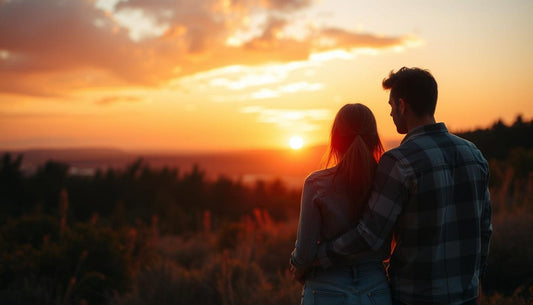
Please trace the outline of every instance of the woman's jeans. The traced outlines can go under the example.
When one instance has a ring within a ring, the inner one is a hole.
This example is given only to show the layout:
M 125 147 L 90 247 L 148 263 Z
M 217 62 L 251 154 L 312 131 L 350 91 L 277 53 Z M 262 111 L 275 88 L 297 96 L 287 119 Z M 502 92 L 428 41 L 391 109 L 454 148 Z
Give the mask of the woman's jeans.
M 335 305 L 339 304 L 347 305 L 351 304 L 372 305 L 392 305 L 390 290 L 383 266 L 380 262 L 373 262 L 352 266 L 344 266 L 332 267 L 325 271 L 321 270 L 313 272 L 306 281 L 303 290 L 301 305 Z

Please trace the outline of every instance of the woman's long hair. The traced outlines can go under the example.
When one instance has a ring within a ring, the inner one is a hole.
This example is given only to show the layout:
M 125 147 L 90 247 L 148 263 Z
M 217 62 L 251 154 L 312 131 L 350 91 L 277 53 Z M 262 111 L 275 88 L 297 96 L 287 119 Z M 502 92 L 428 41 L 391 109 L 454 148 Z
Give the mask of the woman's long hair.
M 356 217 L 359 217 L 365 202 L 368 200 L 374 179 L 377 163 L 384 151 L 377 129 L 376 121 L 370 109 L 362 104 L 357 103 L 355 104 L 346 104 L 338 111 L 333 124 L 330 137 L 330 142 L 326 164 L 326 167 L 337 165 L 335 180 L 340 182 L 356 205 Z

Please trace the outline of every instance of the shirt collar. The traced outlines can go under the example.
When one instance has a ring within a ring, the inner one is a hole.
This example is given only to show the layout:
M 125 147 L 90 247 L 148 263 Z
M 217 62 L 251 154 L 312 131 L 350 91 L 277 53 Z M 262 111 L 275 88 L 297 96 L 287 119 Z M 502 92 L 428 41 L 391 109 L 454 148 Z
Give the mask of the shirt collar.
M 425 135 L 436 133 L 441 133 L 448 132 L 447 128 L 443 122 L 439 122 L 441 123 L 437 123 L 419 126 L 409 131 L 402 141 L 402 144 L 412 139 L 416 138 L 420 136 Z

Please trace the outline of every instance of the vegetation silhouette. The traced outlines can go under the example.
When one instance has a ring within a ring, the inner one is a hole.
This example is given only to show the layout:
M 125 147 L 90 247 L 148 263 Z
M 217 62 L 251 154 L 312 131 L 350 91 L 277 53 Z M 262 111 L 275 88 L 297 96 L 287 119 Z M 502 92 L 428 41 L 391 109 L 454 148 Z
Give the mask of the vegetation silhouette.
M 257 181 L 251 185 L 222 176 L 211 181 L 197 164 L 187 171 L 177 168 L 152 168 L 141 158 L 122 169 L 97 170 L 93 176 L 69 175 L 69 165 L 51 160 L 41 165 L 35 173 L 25 176 L 22 167 L 23 155 L 4 154 L 0 166 L 0 304 L 239 304 L 298 304 L 301 285 L 291 280 L 287 272 L 288 256 L 294 245 L 299 207 L 300 190 L 288 188 L 281 180 Z M 526 122 L 519 116 L 513 124 L 508 126 L 499 121 L 490 128 L 458 133 L 479 146 L 489 160 L 491 172 L 491 193 L 494 215 L 494 236 L 489 257 L 489 271 L 482 284 L 485 295 L 481 304 L 530 304 L 533 297 L 533 236 L 533 208 L 530 201 L 533 195 L 533 176 L 532 121 Z
M 483 153 L 487 159 L 497 159 L 501 160 L 507 158 L 514 150 L 518 149 L 529 150 L 533 148 L 533 120 L 529 121 L 524 121 L 523 117 L 520 114 L 515 120 L 515 122 L 508 126 L 500 119 L 489 128 L 483 129 L 477 129 L 472 131 L 458 132 L 456 134 L 476 144 L 476 145 Z

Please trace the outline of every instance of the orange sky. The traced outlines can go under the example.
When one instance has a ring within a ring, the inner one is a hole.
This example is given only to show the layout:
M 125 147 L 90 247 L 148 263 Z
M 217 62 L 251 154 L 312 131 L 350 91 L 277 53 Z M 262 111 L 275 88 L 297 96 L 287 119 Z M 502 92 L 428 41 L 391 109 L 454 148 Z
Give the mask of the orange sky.
M 18 149 L 42 147 L 111 147 L 132 150 L 181 150 L 192 151 L 287 147 L 291 136 L 301 136 L 306 146 L 326 142 L 334 114 L 344 103 L 359 102 L 367 105 L 374 111 L 383 140 L 399 139 L 389 115 L 388 93 L 381 88 L 381 80 L 391 71 L 407 65 L 430 69 L 440 86 L 436 117 L 454 131 L 488 126 L 499 118 L 509 123 L 520 113 L 527 119 L 533 118 L 529 89 L 531 81 L 533 45 L 533 5 L 531 1 L 410 1 L 280 0 L 128 0 L 0 0 L 0 149 Z

